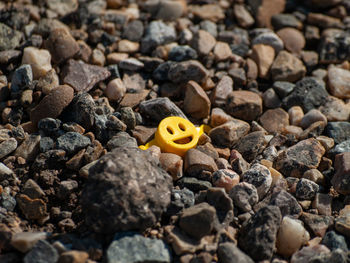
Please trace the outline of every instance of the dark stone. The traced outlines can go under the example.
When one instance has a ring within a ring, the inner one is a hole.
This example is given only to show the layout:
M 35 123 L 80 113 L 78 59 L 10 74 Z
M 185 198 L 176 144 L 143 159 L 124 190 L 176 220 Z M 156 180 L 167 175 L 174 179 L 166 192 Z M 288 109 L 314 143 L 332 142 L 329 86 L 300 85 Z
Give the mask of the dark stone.
M 45 119 L 41 119 L 38 123 L 38 129 L 42 132 L 47 136 L 56 136 L 59 132 L 60 127 L 62 123 L 59 119 L 47 118 L 43 118 Z
M 39 240 L 32 249 L 32 250 L 27 253 L 23 259 L 23 263 L 55 263 L 58 261 L 59 255 L 56 249 L 46 241 L 44 240 Z
M 167 61 L 163 63 L 162 63 L 156 67 L 154 71 L 153 72 L 152 77 L 157 81 L 165 81 L 169 80 L 168 75 L 168 73 L 173 64 L 175 64 L 175 62 L 171 61 Z
M 90 145 L 91 143 L 90 139 L 88 137 L 84 136 L 79 133 L 75 132 L 68 132 L 58 138 L 57 141 L 57 149 L 61 149 L 67 152 L 67 154 L 72 154 Z
M 169 206 L 168 207 L 166 214 L 169 215 L 173 215 L 179 213 L 182 209 L 190 207 L 194 205 L 195 201 L 193 192 L 186 188 L 178 190 L 179 189 L 173 189 L 171 195 L 171 202 Z
M 320 63 L 325 64 L 329 64 L 333 63 L 335 64 L 343 62 L 345 60 L 350 60 L 350 37 L 349 33 L 341 32 L 323 37 L 319 43 L 318 49 L 319 51 L 319 59 Z
M 302 24 L 294 15 L 290 14 L 276 14 L 271 17 L 271 23 L 276 31 L 282 28 L 287 27 L 299 28 L 302 27 Z
M 137 147 L 137 142 L 135 138 L 131 137 L 128 133 L 124 132 L 119 132 L 108 141 L 106 146 L 109 151 L 111 151 L 116 148 L 123 147 Z
M 294 89 L 296 84 L 284 81 L 275 81 L 273 84 L 273 88 L 276 92 L 280 98 L 283 98 L 290 94 Z
M 31 85 L 33 80 L 33 75 L 31 66 L 27 64 L 25 64 L 16 69 L 12 77 L 11 84 L 11 89 L 12 97 L 14 97 L 19 96 L 22 91 L 26 89 L 30 88 Z
M 259 198 L 257 191 L 254 185 L 245 182 L 241 182 L 233 187 L 230 191 L 229 194 L 230 197 L 233 201 L 234 205 L 238 207 L 244 212 L 249 212 L 251 211 L 253 206 L 258 202 Z
M 197 178 L 193 177 L 182 177 L 181 179 L 177 181 L 177 185 L 182 188 L 187 188 L 194 192 L 197 192 L 202 190 L 206 190 L 212 187 L 212 185 L 211 183 L 207 181 L 199 180 Z
M 334 251 L 332 250 L 340 249 L 344 251 L 348 251 L 348 247 L 345 239 L 344 236 L 340 235 L 333 231 L 328 231 L 324 236 L 321 242 L 321 244 L 325 245 L 326 246 L 331 250 Z
M 47 151 L 50 150 L 54 149 L 55 145 L 55 144 L 54 140 L 49 137 L 41 137 L 39 145 L 40 151 L 41 153 L 42 151 L 42 153 Z
M 227 242 L 219 244 L 218 251 L 217 250 L 219 262 L 224 263 L 238 263 L 236 262 L 243 263 L 253 263 L 254 261 L 247 255 L 238 248 L 234 243 Z
M 147 53 L 151 51 L 158 46 L 161 45 L 169 43 L 175 40 L 176 38 L 176 33 L 175 29 L 171 26 L 166 25 L 164 22 L 160 21 L 152 21 L 148 26 L 146 29 L 145 36 L 142 38 L 141 43 L 141 52 L 143 53 Z
M 86 224 L 98 233 L 113 233 L 117 231 L 139 230 L 143 230 L 154 225 L 166 209 L 170 202 L 172 179 L 163 169 L 158 166 L 158 161 L 148 153 L 137 148 L 121 147 L 105 155 L 93 166 L 89 170 L 89 175 L 82 194 L 82 206 L 86 214 Z
M 344 152 L 346 153 L 339 154 L 335 156 L 334 169 L 335 167 L 335 173 L 331 180 L 331 182 L 335 190 L 340 193 L 344 195 L 349 195 L 350 193 L 350 153 L 348 152 Z
M 338 144 L 328 152 L 329 155 L 334 157 L 335 156 L 338 154 L 348 152 L 350 152 L 350 140 L 345 140 L 347 141 L 344 141 Z
M 139 42 L 141 39 L 144 32 L 144 27 L 142 21 L 138 20 L 134 20 L 132 21 L 131 21 L 124 26 L 123 33 L 123 38 L 125 38 L 131 41 Z
M 305 77 L 296 83 L 296 85 L 294 89 L 288 96 L 284 98 L 282 102 L 284 107 L 287 109 L 291 108 L 293 106 L 299 106 L 303 108 L 304 112 L 307 112 L 312 109 L 317 108 L 325 103 L 327 98 L 329 95 L 326 90 L 324 86 L 319 83 L 315 78 L 311 77 Z
M 296 186 L 296 190 L 295 194 L 298 199 L 307 200 L 313 200 L 319 190 L 319 185 L 310 180 L 303 178 L 299 180 Z
M 242 154 L 243 158 L 249 162 L 253 161 L 260 153 L 262 153 L 265 148 L 267 144 L 267 142 L 265 138 L 265 133 L 262 131 L 255 131 L 257 132 L 252 132 L 241 138 L 238 141 L 234 146 L 233 149 L 235 149 L 241 154 Z
M 189 61 L 184 61 L 175 63 L 170 66 L 168 73 L 168 79 L 175 83 L 182 84 L 186 83 L 191 80 L 195 81 L 199 84 L 203 83 L 207 78 L 208 76 L 208 72 L 206 69 L 199 61 L 195 60 L 187 60 Z
M 250 218 L 247 224 L 243 225 L 239 234 L 238 244 L 250 257 L 256 261 L 265 260 L 270 260 L 274 252 L 277 232 L 279 228 L 282 218 L 281 213 L 279 208 L 275 206 L 267 206 L 262 208 L 254 215 Z
M 198 56 L 196 50 L 195 50 L 189 46 L 185 45 L 186 46 L 176 46 L 171 49 L 168 55 L 168 59 L 174 61 L 178 62 L 187 60 L 196 59 L 197 59 Z
M 338 144 L 342 142 L 350 139 L 350 123 L 348 122 L 329 122 L 325 128 L 325 135 L 329 137 L 334 139 L 335 144 Z
M 117 64 L 111 64 L 113 65 L 108 65 L 107 68 L 109 71 L 111 75 L 110 75 L 109 79 L 121 78 L 121 76 L 119 72 L 119 69 Z
M 297 201 L 294 196 L 291 195 L 291 194 L 284 190 L 279 190 L 281 191 L 274 192 L 271 197 L 269 205 L 273 205 L 279 207 L 283 218 L 285 216 L 290 216 L 294 218 L 298 218 L 301 214 L 302 213 L 302 209 L 298 202 Z
M 306 228 L 310 229 L 312 234 L 321 237 L 323 237 L 327 230 L 330 226 L 334 225 L 334 218 L 331 216 L 319 215 L 303 212 L 300 218 L 304 223 L 306 227 Z

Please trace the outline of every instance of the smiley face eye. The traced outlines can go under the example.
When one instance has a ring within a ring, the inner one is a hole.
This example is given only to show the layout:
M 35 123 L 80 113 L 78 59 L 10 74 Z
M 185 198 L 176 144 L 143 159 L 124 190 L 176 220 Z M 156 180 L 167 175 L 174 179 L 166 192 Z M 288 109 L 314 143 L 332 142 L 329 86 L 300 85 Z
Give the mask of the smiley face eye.
M 185 125 L 181 123 L 179 123 L 178 126 L 180 130 L 185 131 L 186 129 Z
M 168 133 L 172 134 L 173 136 L 174 133 L 171 127 L 168 126 L 166 129 L 167 129 Z

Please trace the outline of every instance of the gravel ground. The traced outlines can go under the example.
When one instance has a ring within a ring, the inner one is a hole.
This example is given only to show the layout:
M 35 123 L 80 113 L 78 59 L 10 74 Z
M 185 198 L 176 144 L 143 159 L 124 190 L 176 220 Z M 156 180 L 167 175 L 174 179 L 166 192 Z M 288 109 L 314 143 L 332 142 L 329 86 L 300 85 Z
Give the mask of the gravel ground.
M 350 43 L 350 0 L 107 0 L 6 0 L 0 2 L 0 263 L 147 263 L 213 263 L 269 263 L 350 263 L 350 225 Z M 137 147 L 152 140 L 160 121 L 169 116 L 178 116 L 189 120 L 196 125 L 207 124 L 212 129 L 199 137 L 197 146 L 181 156 L 163 151 L 155 145 L 144 151 Z

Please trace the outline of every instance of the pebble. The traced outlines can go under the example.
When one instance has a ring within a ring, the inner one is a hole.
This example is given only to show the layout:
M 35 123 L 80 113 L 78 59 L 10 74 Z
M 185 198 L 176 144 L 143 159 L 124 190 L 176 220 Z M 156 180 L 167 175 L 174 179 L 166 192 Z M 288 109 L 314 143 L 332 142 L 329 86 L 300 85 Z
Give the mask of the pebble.
M 239 139 L 248 134 L 250 127 L 248 123 L 237 119 L 235 119 L 224 123 L 210 130 L 209 135 L 214 144 L 218 146 L 226 147 L 230 147 L 238 141 Z
M 212 232 L 214 225 L 214 221 L 216 214 L 216 209 L 208 204 L 204 202 L 185 209 L 183 211 L 179 219 L 179 225 L 182 230 L 192 237 L 198 240 L 205 236 L 210 234 Z
M 142 69 L 144 66 L 144 64 L 140 61 L 134 58 L 128 58 L 120 61 L 119 66 L 120 68 L 124 70 L 135 71 Z
M 346 205 L 340 212 L 338 217 L 336 218 L 335 223 L 335 228 L 336 230 L 347 238 L 349 238 L 350 234 L 350 224 L 348 218 L 349 220 L 350 210 L 350 206 L 348 205 Z
M 305 114 L 301 120 L 300 125 L 303 129 L 305 129 L 309 127 L 312 124 L 319 121 L 323 121 L 326 125 L 327 123 L 327 119 L 320 111 L 316 109 L 312 109 Z
M 71 250 L 62 253 L 59 258 L 58 263 L 84 263 L 88 260 L 89 256 L 88 252 L 75 250 Z
M 292 255 L 290 263 L 308 263 L 314 256 L 319 255 L 323 253 L 329 253 L 330 251 L 326 246 L 317 244 L 318 245 L 312 246 L 307 246 L 298 251 Z
M 190 190 L 186 188 L 184 188 L 180 190 L 178 189 L 173 189 L 171 195 L 171 201 L 166 213 L 168 215 L 172 215 L 176 214 L 181 211 L 185 208 L 191 207 L 195 204 L 195 200 L 194 193 Z
M 221 243 L 218 247 L 217 254 L 218 252 L 218 258 L 220 262 L 225 263 L 233 263 L 237 262 L 244 263 L 253 263 L 254 261 L 247 255 L 243 252 L 234 244 L 230 242 L 224 242 L 226 243 Z
M 49 117 L 51 118 L 55 118 L 59 116 L 72 100 L 73 99 L 74 91 L 70 86 L 66 85 L 61 85 L 52 90 L 49 94 L 44 97 L 40 102 L 31 112 L 30 117 L 32 122 L 36 125 L 41 119 Z
M 294 82 L 299 80 L 303 77 L 304 77 L 306 73 L 306 69 L 302 62 L 302 61 L 292 54 L 286 51 L 283 51 L 279 52 L 271 67 L 270 72 L 271 70 L 272 79 L 275 81 L 283 81 Z
M 242 180 L 255 186 L 260 200 L 264 199 L 263 198 L 267 193 L 270 189 L 272 182 L 272 177 L 270 172 L 269 169 L 264 166 L 260 164 L 253 164 L 248 171 L 245 172 L 242 177 Z
M 277 252 L 282 255 L 288 257 L 292 255 L 299 250 L 301 246 L 305 245 L 310 238 L 309 233 L 305 229 L 301 221 L 287 217 L 284 217 L 278 232 L 276 242 Z
M 107 97 L 110 101 L 119 101 L 124 97 L 126 92 L 126 88 L 123 82 L 120 78 L 115 78 L 109 82 L 105 91 L 105 93 Z
M 210 110 L 211 104 L 209 98 L 200 85 L 193 81 L 189 81 L 187 84 L 186 89 L 184 100 L 184 109 L 185 113 L 196 119 L 200 119 L 208 117 Z
M 345 239 L 343 235 L 338 234 L 334 231 L 328 231 L 324 236 L 321 242 L 321 244 L 326 246 L 332 251 L 338 249 L 340 249 L 344 251 L 348 251 L 348 247 Z
M 277 54 L 284 49 L 284 45 L 282 40 L 274 33 L 269 31 L 262 33 L 257 35 L 252 41 L 252 45 L 262 44 L 270 46 L 274 48 L 275 52 L 275 54 Z
M 86 147 L 91 144 L 91 142 L 89 138 L 80 134 L 81 133 L 73 132 L 68 132 L 63 135 L 57 138 L 57 149 L 61 149 L 67 152 L 67 154 L 72 154 Z
M 232 56 L 232 51 L 230 47 L 227 43 L 218 41 L 215 45 L 213 52 L 215 57 L 215 60 L 218 61 L 218 62 L 227 60 L 231 58 Z
M 350 139 L 350 123 L 348 122 L 329 122 L 327 126 L 325 128 L 325 135 L 333 139 L 335 144 L 338 144 L 342 142 Z
M 265 133 L 264 131 L 255 131 L 257 132 L 252 132 L 246 135 L 242 138 L 235 144 L 233 148 L 239 152 L 243 157 L 243 158 L 249 162 L 253 161 L 259 154 L 263 152 L 263 151 L 267 145 L 268 141 L 266 140 Z
M 226 113 L 225 112 L 225 111 L 220 108 L 213 108 L 211 112 L 210 121 L 210 126 L 212 127 L 216 127 L 225 123 L 229 121 L 236 120 L 230 116 Z
M 201 19 L 202 20 L 209 20 L 213 22 L 217 22 L 220 20 L 224 19 L 225 15 L 223 9 L 217 4 L 206 4 L 202 5 L 192 5 L 190 10 L 189 11 L 193 13 L 193 15 Z
M 348 44 L 350 40 L 350 36 L 347 34 L 343 32 L 337 32 L 339 33 L 332 34 L 328 36 L 323 36 L 319 44 L 319 58 L 320 58 L 319 62 L 323 64 L 339 63 L 343 62 L 343 59 L 349 57 L 349 53 L 347 49 L 342 49 L 341 47 Z
M 198 53 L 201 56 L 208 55 L 211 50 L 213 50 L 216 43 L 216 39 L 208 32 L 204 30 L 197 30 L 199 31 L 195 34 L 194 35 L 191 41 L 191 47 L 195 49 Z
M 33 75 L 31 66 L 27 64 L 24 64 L 15 70 L 11 80 L 11 92 L 12 96 L 17 96 L 21 92 L 22 92 L 30 87 L 32 83 L 33 79 Z
M 321 237 L 323 237 L 329 227 L 334 225 L 334 218 L 330 216 L 326 216 L 314 214 L 303 212 L 300 219 L 304 222 L 306 228 L 309 229 L 311 235 L 312 234 Z
M 87 64 L 81 61 L 77 61 L 70 58 L 63 68 L 61 75 L 62 82 L 71 86 L 77 92 L 87 92 L 93 88 L 97 83 L 106 79 L 111 75 L 110 71 L 106 68 L 94 65 Z
M 139 20 L 131 20 L 133 21 L 129 21 L 124 27 L 123 33 L 122 37 L 127 39 L 131 41 L 137 42 L 140 41 L 144 32 L 144 27 L 143 23 Z
M 203 65 L 199 62 L 195 60 L 187 60 L 189 61 L 185 61 L 171 64 L 168 73 L 168 79 L 175 83 L 186 83 L 191 80 L 192 80 L 200 84 L 204 83 L 208 76 L 208 72 Z
M 28 64 L 31 66 L 34 80 L 35 79 L 39 79 L 37 78 L 43 77 L 52 69 L 51 62 L 51 57 L 50 53 L 46 50 L 44 49 L 40 49 L 33 47 L 27 47 L 23 49 L 22 64 Z
M 14 248 L 23 253 L 27 253 L 29 251 L 36 245 L 39 240 L 43 240 L 47 238 L 47 233 L 43 232 L 21 232 L 13 235 L 11 240 L 11 244 Z
M 292 53 L 296 54 L 300 54 L 300 53 L 303 49 L 305 46 L 306 42 L 304 37 L 302 33 L 298 30 L 294 28 L 288 27 L 284 27 L 286 28 L 281 29 L 276 33 L 282 40 L 284 44 L 285 49 Z
M 328 122 L 339 121 L 346 121 L 349 119 L 350 115 L 350 109 L 349 105 L 345 104 L 343 100 L 337 98 L 332 96 L 329 96 L 326 100 L 326 101 L 319 109 L 326 117 L 328 121 Z
M 148 26 L 145 31 L 144 37 L 142 38 L 141 43 L 141 52 L 143 53 L 147 53 L 151 51 L 155 48 L 160 45 L 163 45 L 171 42 L 175 40 L 176 38 L 176 33 L 175 29 L 171 26 L 166 25 L 164 22 L 160 21 L 152 21 Z
M 253 92 L 249 91 L 239 90 L 241 91 L 233 91 L 228 95 L 226 105 L 226 111 L 233 117 L 247 121 L 251 121 L 256 119 L 262 112 L 262 101 L 261 97 L 257 94 Z
M 254 60 L 258 67 L 259 73 L 259 77 L 262 78 L 268 78 L 271 65 L 273 64 L 275 56 L 275 51 L 273 47 L 268 45 L 261 44 L 257 44 L 252 47 L 252 53 L 251 58 Z
M 22 193 L 33 199 L 40 198 L 46 195 L 45 194 L 45 193 L 41 188 L 34 180 L 30 179 L 28 179 L 25 183 L 23 187 Z
M 273 254 L 275 247 L 277 232 L 280 226 L 282 218 L 279 208 L 275 206 L 267 206 L 262 208 L 248 220 L 248 222 L 242 226 L 239 237 L 238 242 L 243 251 L 247 253 L 252 259 L 256 261 L 265 260 L 270 260 Z
M 283 130 L 285 126 L 289 125 L 289 117 L 288 113 L 281 108 L 276 108 L 278 109 L 271 109 L 264 112 L 259 119 L 262 126 L 265 130 L 271 133 L 279 133 Z
M 280 98 L 283 98 L 290 94 L 294 89 L 295 88 L 295 84 L 289 82 L 281 81 L 275 81 L 273 84 L 273 88 L 276 92 Z
M 181 179 L 177 181 L 177 185 L 182 188 L 187 188 L 192 191 L 197 192 L 203 190 L 207 190 L 212 187 L 212 185 L 211 183 L 207 181 L 199 180 L 197 178 L 193 177 L 182 177 Z
M 173 180 L 177 180 L 183 176 L 183 161 L 181 157 L 175 154 L 171 153 L 161 153 L 159 160 L 160 163 L 163 169 L 169 173 L 172 176 Z
M 68 30 L 67 30 L 63 28 L 57 28 L 50 32 L 49 38 L 45 41 L 45 47 L 49 50 L 52 57 L 52 61 L 57 64 L 61 63 L 65 61 L 70 58 L 74 57 L 79 51 L 80 49 L 77 43 Z
M 0 45 L 0 51 L 4 51 L 12 49 L 14 49 L 19 46 L 20 43 L 22 39 L 22 33 L 16 30 L 14 30 L 10 27 L 3 23 L 0 23 L 0 40 L 1 38 Z
M 324 176 L 319 170 L 315 169 L 310 169 L 305 172 L 302 177 L 306 179 L 310 180 L 318 184 L 323 184 L 325 179 Z
M 54 263 L 58 261 L 59 257 L 59 255 L 56 249 L 46 241 L 44 240 L 39 240 L 35 245 L 31 251 L 27 253 L 23 259 L 23 263 Z
M 312 181 L 304 178 L 303 178 L 299 180 L 296 186 L 296 190 L 295 194 L 298 199 L 307 200 L 312 200 L 315 198 L 316 194 L 319 190 L 319 185 Z
M 1 159 L 13 152 L 17 147 L 17 143 L 16 139 L 12 138 L 10 138 L 0 143 L 0 159 Z
M 314 200 L 312 204 L 312 207 L 318 211 L 318 214 L 322 215 L 331 216 L 332 214 L 332 198 L 330 195 L 321 193 L 317 193 Z
M 220 170 L 215 171 L 212 176 L 212 182 L 214 186 L 224 188 L 226 192 L 229 192 L 234 186 L 238 184 L 240 179 L 239 175 L 235 172 L 231 170 L 227 169 L 218 169 Z
M 172 48 L 171 49 L 168 55 L 168 59 L 174 61 L 178 62 L 183 61 L 197 59 L 198 55 L 196 50 L 187 45 L 182 45 L 184 46 L 179 45 L 181 46 L 176 46 Z
M 54 69 L 50 69 L 43 77 L 39 78 L 38 83 L 37 81 L 36 88 L 37 88 L 42 91 L 45 95 L 48 95 L 51 91 L 53 89 L 59 86 L 59 80 L 57 75 Z
M 241 182 L 236 185 L 230 190 L 229 195 L 230 197 L 233 201 L 234 205 L 238 207 L 244 212 L 248 212 L 252 211 L 252 207 L 259 201 L 259 198 L 257 190 L 254 185 L 251 184 L 246 182 Z
M 82 195 L 82 207 L 87 210 L 86 219 L 95 231 L 101 233 L 107 233 L 139 229 L 145 229 L 155 224 L 170 202 L 172 179 L 163 169 L 159 167 L 157 161 L 149 154 L 137 148 L 118 147 L 118 149 L 108 153 L 98 160 L 96 164 L 89 169 L 89 174 L 87 182 L 85 183 Z M 104 213 L 111 205 L 115 205 L 118 209 Z M 105 181 L 106 176 L 108 176 L 113 180 Z M 99 200 L 105 200 L 103 203 Z
M 32 199 L 27 196 L 28 195 L 21 194 L 16 195 L 16 200 L 18 204 L 20 209 L 24 215 L 28 220 L 36 220 L 40 221 L 46 219 L 48 215 L 46 211 L 46 203 L 41 199 Z
M 275 14 L 277 15 L 273 15 L 271 19 L 271 22 L 275 30 L 277 30 L 288 27 L 291 28 L 302 29 L 303 25 L 301 21 L 296 18 L 293 14 Z
M 327 153 L 331 155 L 332 156 L 334 156 L 338 154 L 346 152 L 350 152 L 350 140 L 345 140 L 347 141 L 344 141 L 338 144 Z
M 335 97 L 343 99 L 350 98 L 350 87 L 349 83 L 350 77 L 350 71 L 345 69 L 335 67 L 331 67 L 328 71 L 328 80 L 330 92 Z
M 238 23 L 241 27 L 246 28 L 247 28 L 253 25 L 255 21 L 254 20 L 254 19 L 245 7 L 244 5 L 240 4 L 235 4 L 233 7 L 233 12 Z
M 299 106 L 292 106 L 288 111 L 289 118 L 290 120 L 290 124 L 295 126 L 299 126 L 301 122 L 302 118 L 303 120 L 304 114 L 303 109 Z
M 13 171 L 1 162 L 0 163 L 0 178 L 3 178 L 3 176 L 8 177 L 13 174 Z
M 196 149 L 191 149 L 186 152 L 184 159 L 184 172 L 189 176 L 193 176 L 198 178 L 198 179 L 202 179 L 198 177 L 202 176 L 200 175 L 205 171 L 209 171 L 207 172 L 211 173 L 215 172 L 218 169 L 216 164 L 213 158 L 206 154 Z
M 269 88 L 263 93 L 262 97 L 264 105 L 267 108 L 277 108 L 281 106 L 281 101 L 277 94 L 273 88 Z
M 113 149 L 125 146 L 126 147 L 137 147 L 137 142 L 135 138 L 131 137 L 128 133 L 122 131 L 120 132 L 119 132 L 108 141 L 106 146 L 108 150 L 112 151 Z
M 140 45 L 138 42 L 128 41 L 130 40 L 123 39 L 118 42 L 118 52 L 123 53 L 134 53 L 139 51 Z M 101 65 L 99 66 L 104 66 L 102 65 Z M 102 54 L 103 56 L 103 53 Z
M 223 106 L 225 105 L 227 96 L 233 91 L 233 82 L 232 78 L 228 76 L 223 76 L 217 84 L 213 91 L 211 93 L 210 98 L 213 105 L 218 106 Z
M 39 152 L 39 146 L 41 138 L 41 136 L 40 135 L 32 134 L 28 136 L 16 150 L 14 154 L 17 157 L 21 157 L 26 160 L 30 161 L 34 160 L 37 155 Z
M 288 177 L 290 176 L 299 178 L 307 170 L 317 168 L 325 151 L 324 147 L 314 138 L 303 140 L 283 151 L 279 154 L 275 163 L 274 162 L 274 167 L 285 176 Z M 303 156 L 303 159 L 298 157 Z
M 296 83 L 296 86 L 292 92 L 288 96 L 283 99 L 283 107 L 288 109 L 294 106 L 300 106 L 304 112 L 308 112 L 312 109 L 317 108 L 325 102 L 329 94 L 327 92 L 324 86 L 318 82 L 316 78 L 310 77 L 305 77 Z M 306 93 L 309 96 L 305 96 Z
M 348 152 L 343 152 L 345 153 L 338 154 L 335 156 L 335 160 L 334 164 L 335 172 L 334 176 L 332 178 L 331 182 L 333 186 L 336 191 L 342 194 L 347 195 L 350 193 L 350 166 L 349 168 L 350 153 Z
M 295 218 L 299 218 L 302 212 L 302 208 L 299 204 L 295 197 L 288 192 L 284 190 L 279 190 L 281 191 L 275 191 L 272 195 L 269 204 L 272 205 L 279 207 L 280 210 L 283 217 L 290 216 L 288 217 Z

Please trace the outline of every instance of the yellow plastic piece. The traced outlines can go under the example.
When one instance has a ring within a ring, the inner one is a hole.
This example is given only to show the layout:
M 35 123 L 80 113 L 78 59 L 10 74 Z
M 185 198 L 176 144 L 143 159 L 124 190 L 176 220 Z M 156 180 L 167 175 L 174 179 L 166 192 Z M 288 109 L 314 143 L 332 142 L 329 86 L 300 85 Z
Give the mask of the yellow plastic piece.
M 195 127 L 190 121 L 180 117 L 174 116 L 165 118 L 161 121 L 155 134 L 154 139 L 149 142 L 145 145 L 138 146 L 140 149 L 145 150 L 153 145 L 157 145 L 163 152 L 174 153 L 178 155 L 183 157 L 188 149 L 194 148 L 197 145 L 199 137 L 205 132 L 208 132 L 211 128 L 207 125 L 202 125 L 199 127 Z

